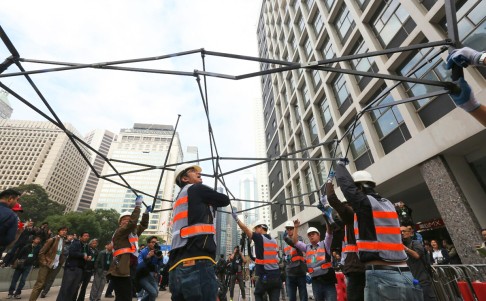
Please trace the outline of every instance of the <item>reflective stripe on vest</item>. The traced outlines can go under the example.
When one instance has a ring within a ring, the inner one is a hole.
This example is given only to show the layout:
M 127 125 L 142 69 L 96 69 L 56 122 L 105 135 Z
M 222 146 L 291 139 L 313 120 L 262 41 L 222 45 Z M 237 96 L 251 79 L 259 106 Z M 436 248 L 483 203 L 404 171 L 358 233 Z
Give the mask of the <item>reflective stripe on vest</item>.
M 278 262 L 278 246 L 276 240 L 272 238 L 273 239 L 269 239 L 264 235 L 262 235 L 263 241 L 263 258 L 256 258 L 255 261 L 256 264 L 263 265 L 265 270 L 275 270 L 279 269 Z
M 174 249 L 182 247 L 186 245 L 189 238 L 199 235 L 203 235 L 216 234 L 214 224 L 200 223 L 192 225 L 188 225 L 188 195 L 187 191 L 193 184 L 186 184 L 181 190 L 178 195 L 177 200 L 173 204 L 172 233 L 172 239 L 171 248 Z
M 305 259 L 301 252 L 292 247 L 287 245 L 284 249 L 284 253 L 287 258 L 287 255 L 290 259 L 290 263 L 289 261 L 286 265 L 286 268 L 292 268 L 299 267 L 301 263 L 301 262 L 305 262 Z
M 314 277 L 326 274 L 332 266 L 330 260 L 330 256 L 328 256 L 324 245 L 324 241 L 320 241 L 317 246 L 317 249 L 313 249 L 312 243 L 306 246 L 306 259 L 307 269 L 311 277 Z
M 373 216 L 373 225 L 368 225 L 374 227 L 374 231 L 376 235 L 376 240 L 372 237 L 360 237 L 358 226 L 358 219 L 355 213 L 354 230 L 357 241 L 357 246 L 359 253 L 364 252 L 378 252 L 379 257 L 384 261 L 397 262 L 405 261 L 407 258 L 402 241 L 398 217 L 394 207 L 391 202 L 383 198 L 379 201 L 372 196 L 368 195 Z M 366 233 L 364 230 L 362 233 Z
M 130 233 L 128 237 L 128 239 L 130 243 L 131 246 L 129 248 L 125 248 L 115 249 L 113 253 L 114 258 L 115 257 L 122 254 L 129 253 L 133 254 L 133 255 L 138 257 L 138 237 L 136 234 L 132 233 Z
M 344 264 L 348 253 L 357 253 L 358 251 L 357 245 L 355 244 L 349 244 L 348 241 L 347 237 L 348 229 L 346 225 L 345 226 L 344 232 L 345 234 L 344 239 L 342 243 L 342 251 L 341 255 L 342 257 L 341 262 Z

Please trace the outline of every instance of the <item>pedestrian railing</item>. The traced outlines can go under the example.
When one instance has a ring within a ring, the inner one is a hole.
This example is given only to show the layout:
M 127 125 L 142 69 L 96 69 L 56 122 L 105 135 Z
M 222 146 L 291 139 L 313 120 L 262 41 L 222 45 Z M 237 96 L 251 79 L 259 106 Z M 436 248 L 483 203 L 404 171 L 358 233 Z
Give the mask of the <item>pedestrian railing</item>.
M 460 300 L 469 301 L 486 301 L 486 264 L 478 264 L 476 265 L 434 265 L 431 270 L 433 286 L 438 300 L 449 301 L 456 301 Z

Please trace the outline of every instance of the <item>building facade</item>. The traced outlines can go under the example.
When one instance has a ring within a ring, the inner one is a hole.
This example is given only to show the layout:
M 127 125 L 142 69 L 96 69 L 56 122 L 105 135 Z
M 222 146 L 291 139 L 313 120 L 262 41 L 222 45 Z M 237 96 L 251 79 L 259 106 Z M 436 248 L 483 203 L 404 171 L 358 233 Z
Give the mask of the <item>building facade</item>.
M 105 157 L 107 157 L 112 142 L 116 134 L 106 130 L 93 130 L 86 135 L 84 139 L 92 148 L 96 150 Z M 90 209 L 91 203 L 94 197 L 95 192 L 100 179 L 91 168 L 86 176 L 81 195 L 77 208 L 77 211 L 84 211 Z M 90 163 L 92 164 L 98 174 L 101 176 L 105 162 L 103 157 L 91 151 Z
M 8 94 L 5 90 L 1 89 L 0 90 L 0 119 L 10 119 L 10 118 L 12 114 L 13 110 L 9 102 L 8 98 Z
M 138 163 L 148 165 L 159 166 L 163 165 L 167 156 L 174 129 L 172 125 L 147 124 L 135 123 L 133 128 L 122 129 L 113 142 L 108 155 L 109 159 L 117 159 L 112 163 L 118 172 L 136 171 L 144 166 L 120 162 L 121 161 Z M 161 169 L 152 169 L 147 171 L 131 173 L 123 175 L 126 180 L 133 188 L 166 200 L 172 200 L 174 196 L 174 171 L 165 171 L 158 191 L 156 192 L 161 173 Z M 131 211 L 134 207 L 135 194 L 131 190 L 108 181 L 101 181 L 98 185 L 91 208 L 96 209 L 114 209 L 120 212 Z M 168 241 L 168 222 L 171 210 L 167 210 L 150 214 L 149 228 L 143 234 L 148 235 L 157 235 Z M 179 136 L 176 132 L 168 158 L 167 164 L 174 164 L 182 161 L 182 151 Z M 172 209 L 172 202 L 156 200 L 154 210 Z M 106 165 L 103 169 L 103 175 L 111 175 L 115 173 L 110 166 Z M 152 205 L 153 198 L 144 195 L 144 200 L 147 205 Z M 118 183 L 123 183 L 119 177 L 114 176 L 110 178 Z
M 65 133 L 50 122 L 13 120 L 0 120 L 0 191 L 23 184 L 39 184 L 47 191 L 50 199 L 66 206 L 66 211 L 75 211 L 81 191 L 83 181 L 88 171 L 88 165 L 71 142 Z M 66 128 L 79 137 L 79 133 L 70 125 L 66 124 Z M 85 150 L 85 153 L 89 159 L 89 153 Z
M 436 220 L 444 221 L 446 232 L 424 228 L 423 235 L 430 239 L 452 238 L 463 263 L 482 262 L 471 247 L 481 241 L 479 230 L 486 226 L 486 175 L 484 167 L 486 162 L 485 129 L 466 113 L 456 107 L 447 94 L 361 113 L 367 105 L 376 106 L 436 91 L 442 88 L 407 82 L 396 82 L 370 77 L 302 68 L 261 76 L 267 157 L 288 154 L 290 158 L 300 160 L 278 161 L 268 166 L 270 201 L 277 203 L 272 206 L 272 222 L 277 231 L 282 231 L 284 222 L 292 218 L 299 218 L 304 224 L 302 231 L 311 226 L 321 227 L 319 210 L 307 206 L 317 205 L 319 194 L 315 191 L 324 183 L 332 164 L 321 158 L 336 158 L 345 156 L 350 159 L 350 172 L 366 169 L 373 175 L 378 185 L 376 190 L 394 202 L 402 201 L 412 208 L 414 223 L 423 224 Z M 257 33 L 260 57 L 288 62 L 305 63 L 447 39 L 444 1 L 370 0 L 286 0 L 263 0 Z M 450 73 L 443 68 L 447 53 L 437 47 L 330 63 L 325 66 L 330 67 L 443 81 L 450 81 Z M 484 35 L 486 2 L 479 0 L 457 1 L 457 16 L 460 39 L 463 44 L 479 50 L 486 50 Z M 473 67 L 464 70 L 465 76 L 479 100 L 486 103 L 486 69 Z M 278 63 L 273 64 L 261 63 L 262 70 L 279 67 Z M 389 89 L 390 93 L 373 102 L 381 92 Z M 357 114 L 361 116 L 355 124 Z

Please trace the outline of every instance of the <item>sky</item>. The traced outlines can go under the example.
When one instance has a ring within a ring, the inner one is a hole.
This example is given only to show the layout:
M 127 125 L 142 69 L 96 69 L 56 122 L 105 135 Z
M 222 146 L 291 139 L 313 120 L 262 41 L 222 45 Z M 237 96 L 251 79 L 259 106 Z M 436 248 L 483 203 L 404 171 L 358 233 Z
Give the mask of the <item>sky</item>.
M 262 0 L 151 0 L 137 1 L 117 0 L 93 1 L 42 1 L 4 0 L 0 12 L 0 24 L 20 54 L 20 58 L 73 63 L 95 63 L 158 56 L 202 48 L 206 50 L 258 57 L 256 32 Z M 75 70 L 35 74 L 32 78 L 46 99 L 63 122 L 70 123 L 83 135 L 94 129 L 107 129 L 117 134 L 121 128 L 130 128 L 135 123 L 154 123 L 175 125 L 179 113 L 181 117 L 177 129 L 184 149 L 188 146 L 198 146 L 201 158 L 211 157 L 207 129 L 207 123 L 197 83 L 194 77 L 93 69 Z M 256 77 L 238 81 L 214 78 L 207 79 L 210 118 L 213 128 L 219 155 L 229 157 L 255 157 L 255 102 L 261 98 L 260 78 Z M 200 53 L 188 56 L 119 66 L 192 72 L 203 69 Z M 247 61 L 205 56 L 206 71 L 235 75 L 259 71 L 259 64 Z M 0 81 L 47 113 L 48 111 L 22 76 L 0 78 Z M 31 120 L 46 120 L 13 97 L 9 96 L 10 103 L 14 110 L 12 119 Z M 222 167 L 225 172 L 250 163 L 248 161 L 223 161 Z M 49 64 L 21 63 L 26 70 L 49 69 L 57 66 Z M 0 42 L 0 63 L 10 55 L 6 47 Z M 229 177 L 230 189 L 237 193 L 236 179 Z M 2 74 L 19 71 L 14 65 Z M 207 184 L 212 184 L 208 178 Z

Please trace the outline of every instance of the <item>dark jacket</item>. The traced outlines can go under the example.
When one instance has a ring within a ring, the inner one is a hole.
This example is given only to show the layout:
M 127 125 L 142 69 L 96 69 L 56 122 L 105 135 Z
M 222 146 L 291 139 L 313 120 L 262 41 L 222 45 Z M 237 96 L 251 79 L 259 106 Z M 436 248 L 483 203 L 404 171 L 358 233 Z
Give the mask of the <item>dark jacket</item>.
M 0 247 L 6 247 L 15 240 L 18 224 L 18 218 L 16 214 L 4 203 L 0 203 Z
M 85 267 L 84 268 L 86 272 L 94 272 L 94 270 L 95 262 L 98 256 L 99 252 L 98 250 L 88 246 L 86 248 L 86 252 L 87 256 L 91 256 L 91 260 L 90 261 L 86 261 Z
M 32 245 L 34 244 L 28 244 L 21 249 L 18 255 L 17 259 L 25 260 L 24 265 L 25 267 L 35 265 L 37 265 L 38 259 L 38 255 L 41 248 L 40 245 L 34 246 Z
M 95 261 L 94 265 L 95 273 L 101 274 L 105 271 L 108 271 L 109 268 L 113 259 L 113 252 L 109 252 L 105 249 L 99 253 Z
M 230 201 L 227 195 L 217 192 L 209 187 L 202 184 L 195 184 L 188 188 L 188 225 L 191 225 L 199 223 L 213 223 L 213 211 L 218 207 L 224 207 L 229 205 Z M 171 250 L 169 260 L 169 265 L 174 268 L 185 259 L 196 258 L 204 258 L 211 259 L 215 264 L 216 250 L 216 244 L 214 239 L 214 235 L 199 235 L 190 238 L 185 246 Z
M 142 219 L 139 225 L 137 225 L 140 214 L 140 207 L 135 207 L 131 215 L 129 223 L 123 227 L 119 227 L 115 232 L 113 236 L 113 241 L 114 251 L 118 249 L 125 248 L 130 248 L 129 235 L 132 232 L 140 236 L 143 232 L 148 226 L 149 218 L 149 214 L 143 214 Z M 130 277 L 130 265 L 132 253 L 125 253 L 118 256 L 112 262 L 108 274 L 118 277 Z
M 346 231 L 345 235 L 349 244 L 356 244 L 356 240 L 354 232 L 354 211 L 350 205 L 341 202 L 337 197 L 335 193 L 331 193 L 333 194 L 328 194 L 328 201 L 331 206 L 337 211 L 343 222 L 346 226 Z M 357 253 L 350 252 L 346 254 L 345 262 L 342 270 L 344 274 L 360 272 L 358 273 L 365 273 L 365 266 L 360 260 Z
M 83 244 L 80 240 L 76 239 L 74 239 L 69 248 L 68 254 L 68 258 L 67 258 L 65 267 L 68 268 L 75 268 L 75 267 L 84 269 L 85 265 L 86 262 L 84 258 L 85 254 L 85 246 L 87 246 L 87 244 Z

